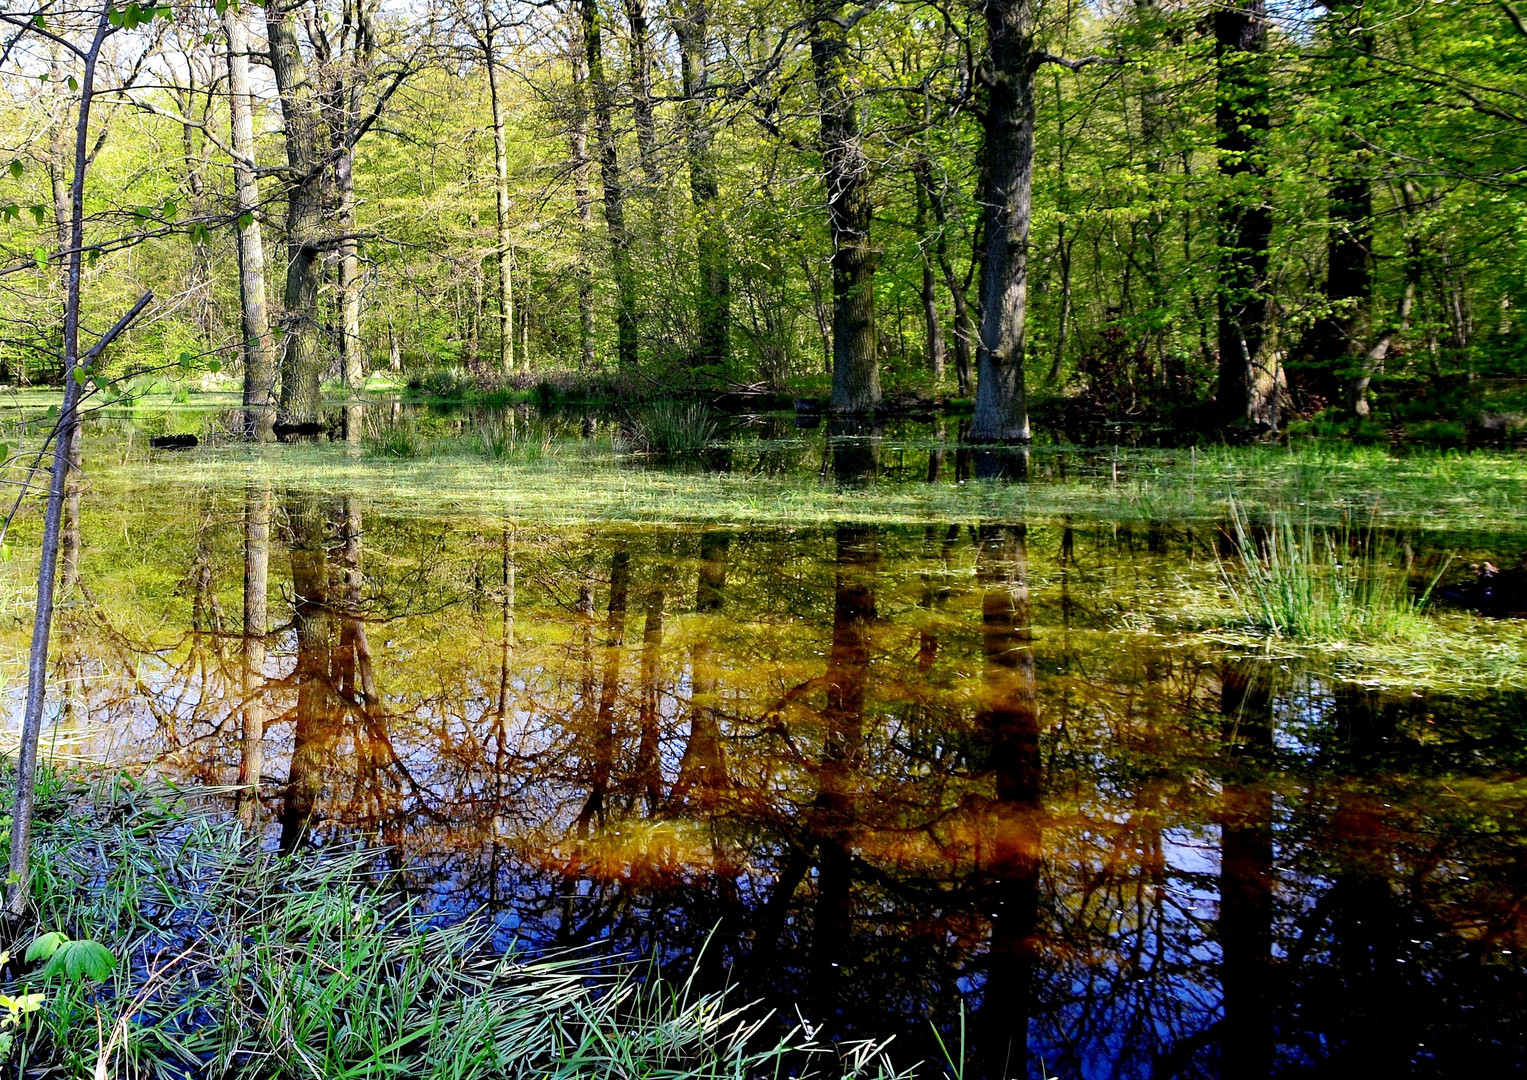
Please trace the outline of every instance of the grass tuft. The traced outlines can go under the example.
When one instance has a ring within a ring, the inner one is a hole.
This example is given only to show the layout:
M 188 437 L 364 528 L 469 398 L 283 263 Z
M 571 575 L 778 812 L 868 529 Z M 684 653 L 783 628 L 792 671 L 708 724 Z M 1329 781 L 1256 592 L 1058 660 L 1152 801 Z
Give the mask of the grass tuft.
M 1223 579 L 1242 622 L 1258 632 L 1302 642 L 1370 642 L 1421 639 L 1431 632 L 1430 620 L 1423 614 L 1430 597 L 1431 585 L 1418 595 L 1411 589 L 1410 576 L 1394 543 L 1373 528 L 1355 529 L 1347 522 L 1334 527 L 1316 527 L 1308 518 L 1299 526 L 1286 514 L 1271 514 L 1267 528 L 1254 531 L 1241 507 L 1232 499 L 1229 505 L 1236 549 L 1227 566 L 1222 566 Z
M 698 453 L 719 438 L 721 429 L 718 414 L 704 404 L 673 401 L 660 401 L 633 418 L 629 428 L 630 443 L 635 450 L 655 454 L 675 454 Z

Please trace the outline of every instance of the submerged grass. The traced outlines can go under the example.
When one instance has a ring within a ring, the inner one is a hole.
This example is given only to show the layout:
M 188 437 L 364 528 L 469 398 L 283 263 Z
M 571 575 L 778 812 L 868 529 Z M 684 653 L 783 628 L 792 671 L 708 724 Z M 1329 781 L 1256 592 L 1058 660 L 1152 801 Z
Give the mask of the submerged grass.
M 76 790 L 68 813 L 58 792 L 38 830 L 33 891 L 38 927 L 102 941 L 120 961 L 105 984 L 41 984 L 35 972 L 12 980 L 6 991 L 42 990 L 48 1001 L 18 1035 L 11 1063 L 19 1075 L 108 1076 L 550 1078 L 658 1077 L 673 1079 L 804 1075 L 830 1065 L 834 1074 L 888 1080 L 899 1075 L 876 1045 L 820 1047 L 798 1027 L 775 1039 L 764 1034 L 769 1018 L 759 1010 L 735 1007 L 726 995 L 644 977 L 631 965 L 596 964 L 588 958 L 530 960 L 489 950 L 485 926 L 471 920 L 448 928 L 432 924 L 393 891 L 374 851 L 353 847 L 287 858 L 263 850 L 232 821 L 198 810 L 172 789 L 143 787 L 121 777 L 88 793 Z

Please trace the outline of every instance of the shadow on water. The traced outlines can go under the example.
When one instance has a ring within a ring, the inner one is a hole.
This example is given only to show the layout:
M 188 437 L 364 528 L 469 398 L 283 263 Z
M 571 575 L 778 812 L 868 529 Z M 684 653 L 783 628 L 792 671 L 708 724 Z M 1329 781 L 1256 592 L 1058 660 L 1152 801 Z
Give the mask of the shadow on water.
M 1118 629 L 1120 597 L 1168 584 L 1209 541 L 1178 525 L 991 519 L 894 525 L 514 527 L 484 519 L 372 510 L 364 492 L 277 491 L 242 484 L 205 491 L 197 511 L 131 499 L 76 510 L 72 570 L 94 598 L 61 616 L 60 664 L 81 674 L 70 706 L 163 773 L 207 783 L 262 779 L 262 796 L 237 808 L 282 850 L 364 836 L 382 845 L 403 886 L 444 917 L 486 909 L 505 943 L 552 947 L 600 943 L 687 973 L 700 957 L 703 985 L 738 979 L 747 993 L 845 1036 L 898 1034 L 901 1059 L 934 1061 L 964 1031 L 975 1077 L 1499 1075 L 1527 1062 L 1526 872 L 1527 701 L 1519 694 L 1433 695 L 1352 687 L 1317 670 L 1232 654 L 1200 638 L 1173 640 Z M 913 465 L 892 460 L 881 428 L 829 419 L 801 465 L 848 489 L 962 477 L 1038 481 L 1023 452 L 937 446 Z M 108 541 L 124 532 L 147 539 L 128 554 Z

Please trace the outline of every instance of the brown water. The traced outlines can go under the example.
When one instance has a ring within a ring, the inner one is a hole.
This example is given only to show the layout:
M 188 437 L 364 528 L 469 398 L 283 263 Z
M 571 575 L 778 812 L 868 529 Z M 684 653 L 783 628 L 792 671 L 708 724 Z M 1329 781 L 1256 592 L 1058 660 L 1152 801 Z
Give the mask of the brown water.
M 381 843 L 405 886 L 445 917 L 485 909 L 505 944 L 596 947 L 656 958 L 675 976 L 692 968 L 844 1036 L 898 1035 L 899 1059 L 938 1058 L 934 1032 L 972 1047 L 980 1075 L 1016 1077 L 1494 1075 L 1524 1066 L 1527 738 L 1520 695 L 1445 696 L 1361 687 L 1298 664 L 1239 655 L 1197 635 L 1165 636 L 1130 621 L 1136 602 L 1215 566 L 1214 533 L 1201 525 L 1002 520 L 908 525 L 538 526 L 428 504 L 376 509 L 363 489 L 322 494 L 257 484 L 175 488 L 168 458 L 165 488 L 85 494 L 76 595 L 60 616 L 56 669 L 66 725 L 89 731 L 94 749 L 186 781 L 226 785 L 257 772 L 262 796 L 254 812 L 271 845 L 316 847 L 359 836 Z M 246 585 L 269 596 L 266 626 L 246 625 Z

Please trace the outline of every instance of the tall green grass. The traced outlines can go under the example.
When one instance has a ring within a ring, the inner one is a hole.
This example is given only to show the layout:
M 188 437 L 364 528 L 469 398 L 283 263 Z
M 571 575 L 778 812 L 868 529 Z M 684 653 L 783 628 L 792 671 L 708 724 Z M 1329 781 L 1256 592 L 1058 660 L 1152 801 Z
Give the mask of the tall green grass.
M 1243 509 L 1232 499 L 1229 506 L 1236 550 L 1221 568 L 1225 585 L 1242 622 L 1260 632 L 1302 642 L 1373 642 L 1423 638 L 1430 632 L 1430 622 L 1423 613 L 1430 599 L 1431 585 L 1418 594 L 1413 590 L 1404 557 L 1392 540 L 1372 527 L 1355 529 L 1348 520 L 1335 527 L 1316 527 L 1307 516 L 1301 525 L 1286 514 L 1272 513 L 1264 530 L 1253 530 Z
M 647 977 L 630 965 L 597 965 L 587 958 L 528 960 L 490 950 L 484 923 L 435 926 L 389 889 L 376 852 L 354 847 L 286 859 L 264 850 L 232 820 L 197 812 L 171 792 L 118 781 L 60 813 L 58 799 L 38 830 L 33 890 L 39 926 L 104 942 L 120 960 L 105 984 L 41 984 L 36 972 L 11 979 L 5 992 L 42 989 L 48 1000 L 18 1033 L 10 1064 L 16 1075 L 269 1078 L 588 1078 L 636 1077 L 721 1080 L 810 1074 L 817 1060 L 839 1074 L 887 1080 L 901 1075 L 875 1045 L 826 1050 L 798 1028 L 776 1038 L 766 1013 L 734 1005 L 729 996 Z
M 629 443 L 634 450 L 656 454 L 697 453 L 719 438 L 722 431 L 718 414 L 704 404 L 661 400 L 635 416 L 629 426 Z

